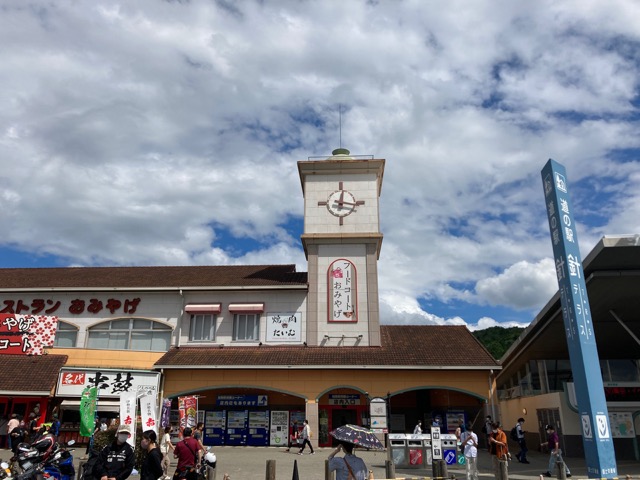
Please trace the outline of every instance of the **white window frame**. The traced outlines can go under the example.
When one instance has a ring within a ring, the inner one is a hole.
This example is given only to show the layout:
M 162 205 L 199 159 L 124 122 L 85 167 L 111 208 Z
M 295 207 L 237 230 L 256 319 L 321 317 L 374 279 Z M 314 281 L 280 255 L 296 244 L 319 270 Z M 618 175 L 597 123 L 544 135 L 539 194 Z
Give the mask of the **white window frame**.
M 77 344 L 79 328 L 72 324 L 59 319 L 54 342 L 54 346 L 60 348 L 73 348 L 77 347 Z M 72 346 L 60 345 L 58 344 L 60 339 L 63 337 L 72 341 Z M 73 335 L 73 338 L 70 337 Z
M 215 342 L 216 338 L 217 314 L 211 313 L 196 313 L 190 315 L 189 332 L 189 342 Z M 195 338 L 197 322 L 200 318 L 202 321 L 201 329 L 199 338 Z M 208 328 L 206 325 L 207 321 L 209 323 Z
M 257 313 L 235 313 L 233 320 L 233 333 L 232 340 L 235 342 L 260 342 L 260 320 L 261 314 Z
M 132 348 L 133 338 L 138 334 L 142 334 L 148 332 L 152 334 L 151 340 L 153 344 L 153 334 L 168 334 L 167 346 L 171 345 L 171 338 L 173 330 L 171 326 L 148 318 L 134 317 L 126 317 L 122 318 L 115 318 L 92 326 L 88 328 L 86 342 L 87 348 L 97 349 L 143 351 L 167 351 L 166 349 L 138 350 Z M 136 321 L 150 322 L 150 328 L 135 328 Z M 124 339 L 124 346 L 118 345 L 118 338 L 111 339 L 112 334 Z M 122 323 L 128 320 L 128 328 L 116 327 L 114 326 Z M 100 336 L 104 337 L 98 340 L 91 336 Z M 98 342 L 98 345 L 91 345 L 92 342 Z M 107 346 L 103 347 L 105 341 Z

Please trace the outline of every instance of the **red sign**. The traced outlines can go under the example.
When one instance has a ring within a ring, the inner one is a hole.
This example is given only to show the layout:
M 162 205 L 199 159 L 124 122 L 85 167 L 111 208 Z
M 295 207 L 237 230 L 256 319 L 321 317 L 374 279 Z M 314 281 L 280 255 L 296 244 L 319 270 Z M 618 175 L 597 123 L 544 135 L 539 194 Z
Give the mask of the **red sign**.
M 61 383 L 64 385 L 78 385 L 82 386 L 86 384 L 85 383 L 86 374 L 82 372 L 65 372 L 62 374 Z
M 0 353 L 5 354 L 42 355 L 45 347 L 51 347 L 54 343 L 58 320 L 58 317 L 50 316 L 42 316 L 11 314 L 0 314 Z

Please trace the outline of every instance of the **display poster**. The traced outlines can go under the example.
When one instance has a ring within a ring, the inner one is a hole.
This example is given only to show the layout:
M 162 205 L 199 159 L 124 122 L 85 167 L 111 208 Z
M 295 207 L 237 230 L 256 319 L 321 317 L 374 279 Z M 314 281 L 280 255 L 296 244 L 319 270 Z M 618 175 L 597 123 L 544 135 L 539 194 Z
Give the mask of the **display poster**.
M 57 329 L 58 317 L 56 316 L 24 315 L 12 313 L 0 313 L 0 353 L 5 354 L 28 355 L 42 355 L 45 348 L 53 346 Z
M 635 438 L 636 436 L 632 412 L 609 412 L 609 416 L 613 438 Z
M 270 437 L 269 444 L 272 446 L 288 446 L 289 426 L 289 411 L 271 411 Z

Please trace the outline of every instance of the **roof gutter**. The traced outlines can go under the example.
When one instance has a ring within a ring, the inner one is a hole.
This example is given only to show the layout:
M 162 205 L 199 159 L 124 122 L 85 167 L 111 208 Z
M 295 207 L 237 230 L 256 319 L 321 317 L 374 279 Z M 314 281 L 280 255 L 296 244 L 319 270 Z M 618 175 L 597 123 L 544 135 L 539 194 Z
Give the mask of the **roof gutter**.
M 433 370 L 438 371 L 463 370 L 467 371 L 472 370 L 476 371 L 489 370 L 500 370 L 502 367 L 494 365 L 488 366 L 438 366 L 386 365 L 266 365 L 262 364 L 258 365 L 166 365 L 154 365 L 154 369 L 163 371 L 174 370 L 242 370 L 246 369 L 267 370 L 325 370 L 329 369 L 334 370 L 351 370 L 356 369 L 379 370 Z
M 180 290 L 187 291 L 246 291 L 257 290 L 261 291 L 266 290 L 307 290 L 308 284 L 301 284 L 266 286 L 200 286 L 182 287 L 178 286 L 166 287 L 139 287 L 135 286 L 129 287 L 43 287 L 21 288 L 0 288 L 0 293 L 39 292 L 86 292 L 109 291 L 121 291 L 126 292 L 133 291 L 164 292 L 176 291 Z

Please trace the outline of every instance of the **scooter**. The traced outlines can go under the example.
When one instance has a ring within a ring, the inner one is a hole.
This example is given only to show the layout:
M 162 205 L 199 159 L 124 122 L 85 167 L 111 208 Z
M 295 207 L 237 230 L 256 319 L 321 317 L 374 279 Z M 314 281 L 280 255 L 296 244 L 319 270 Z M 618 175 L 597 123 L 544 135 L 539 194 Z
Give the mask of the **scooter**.
M 17 448 L 17 453 L 11 460 L 15 463 L 17 460 L 17 468 L 14 469 L 14 473 L 23 474 L 48 460 L 56 448 L 57 444 L 52 434 L 46 434 L 31 445 L 27 443 L 20 443 Z
M 0 462 L 0 480 L 3 480 L 12 477 L 12 473 L 8 463 L 4 461 Z

